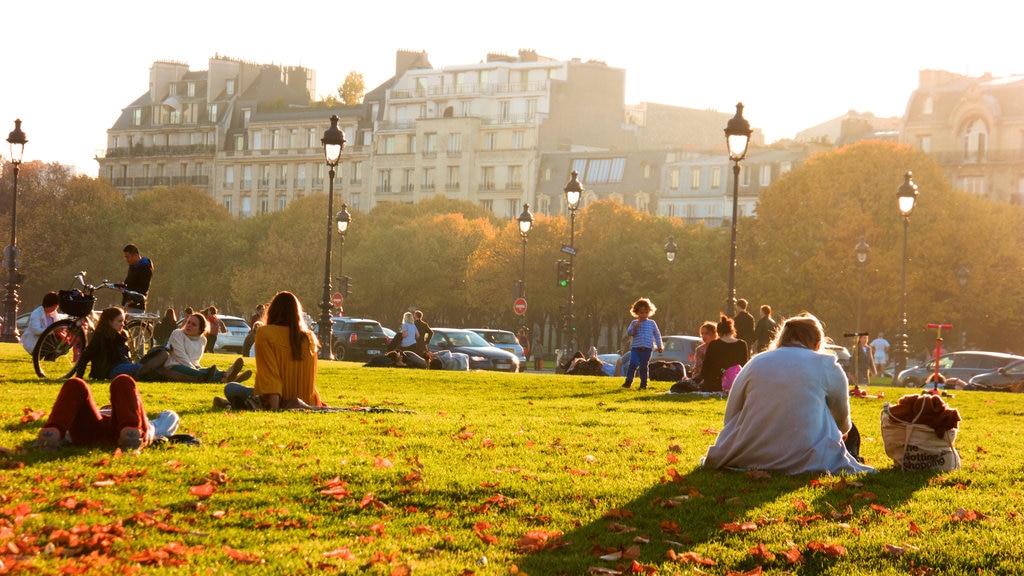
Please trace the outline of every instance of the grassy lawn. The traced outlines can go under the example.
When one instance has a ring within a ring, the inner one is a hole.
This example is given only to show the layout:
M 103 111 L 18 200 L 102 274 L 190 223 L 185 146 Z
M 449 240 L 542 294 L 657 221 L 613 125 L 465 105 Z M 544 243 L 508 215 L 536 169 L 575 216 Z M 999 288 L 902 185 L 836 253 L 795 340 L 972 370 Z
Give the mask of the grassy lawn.
M 963 415 L 958 442 L 964 469 L 950 473 L 906 473 L 893 469 L 878 434 L 881 405 L 911 391 L 873 385 L 868 393 L 886 395 L 852 400 L 854 418 L 864 435 L 863 456 L 881 473 L 853 477 L 752 475 L 699 469 L 698 461 L 721 427 L 725 400 L 664 393 L 670 383 L 653 383 L 653 391 L 622 390 L 618 378 L 575 377 L 548 373 L 500 374 L 365 368 L 355 363 L 322 363 L 318 385 L 328 403 L 355 409 L 344 413 L 255 413 L 212 410 L 219 384 L 140 383 L 148 412 L 173 409 L 182 417 L 181 431 L 200 437 L 203 446 L 153 446 L 136 455 L 68 447 L 54 453 L 31 448 L 50 407 L 61 383 L 37 380 L 21 347 L 0 343 L 0 572 L 123 574 L 563 574 L 1024 574 L 1018 551 L 1024 546 L 1020 427 L 1024 396 L 961 391 L 948 401 Z M 92 386 L 98 402 L 108 399 L 106 383 Z M 231 356 L 212 355 L 215 364 L 228 365 Z

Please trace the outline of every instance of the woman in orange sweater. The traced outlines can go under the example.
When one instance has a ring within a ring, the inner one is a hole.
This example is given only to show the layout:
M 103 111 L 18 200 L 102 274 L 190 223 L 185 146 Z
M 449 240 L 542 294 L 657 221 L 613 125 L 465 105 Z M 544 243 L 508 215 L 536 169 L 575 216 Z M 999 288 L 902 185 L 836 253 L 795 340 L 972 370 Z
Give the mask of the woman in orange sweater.
M 225 395 L 234 407 L 262 408 L 267 410 L 316 408 L 324 406 L 316 384 L 318 342 L 303 320 L 302 306 L 295 295 L 284 290 L 275 295 L 267 311 L 266 324 L 258 328 L 255 335 L 255 346 L 256 368 L 254 389 L 235 383 L 229 383 L 225 388 Z M 259 402 L 248 401 L 254 394 Z M 222 405 L 215 400 L 215 406 Z

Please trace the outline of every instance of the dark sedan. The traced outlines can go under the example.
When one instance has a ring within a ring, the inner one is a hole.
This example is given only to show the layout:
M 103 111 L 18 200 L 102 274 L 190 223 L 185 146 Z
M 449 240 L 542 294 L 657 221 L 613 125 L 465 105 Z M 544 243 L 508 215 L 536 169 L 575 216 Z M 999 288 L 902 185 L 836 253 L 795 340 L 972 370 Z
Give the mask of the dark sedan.
M 478 334 L 469 330 L 442 328 L 432 328 L 433 334 L 427 348 L 432 352 L 443 350 L 449 350 L 454 353 L 463 353 L 469 356 L 470 369 L 515 372 L 519 369 L 519 358 L 514 354 L 493 346 Z
M 333 344 L 332 349 L 335 359 L 351 361 L 363 361 L 383 354 L 390 340 L 384 331 L 383 327 L 375 320 L 363 318 L 332 317 Z
M 1024 360 L 1018 360 L 996 370 L 974 376 L 968 382 L 966 389 L 971 390 L 983 390 L 1017 392 L 1024 392 Z

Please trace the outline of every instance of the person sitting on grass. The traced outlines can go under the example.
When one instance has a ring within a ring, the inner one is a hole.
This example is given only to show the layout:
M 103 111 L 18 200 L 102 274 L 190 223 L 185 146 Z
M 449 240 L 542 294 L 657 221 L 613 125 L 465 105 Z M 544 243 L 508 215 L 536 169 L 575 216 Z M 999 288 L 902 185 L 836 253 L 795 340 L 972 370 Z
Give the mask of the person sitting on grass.
M 59 319 L 58 310 L 60 300 L 57 292 L 49 292 L 43 296 L 41 305 L 32 312 L 25 330 L 21 335 L 21 343 L 24 348 L 29 354 L 33 354 L 34 350 L 39 338 L 47 328 Z
M 859 434 L 851 421 L 847 377 L 834 356 L 820 352 L 825 338 L 821 324 L 815 317 L 807 313 L 786 319 L 768 350 L 751 358 L 740 371 L 729 394 L 724 416 L 724 426 L 700 463 L 703 468 L 745 470 L 762 470 L 793 474 L 808 472 L 837 474 L 846 473 L 875 472 L 874 468 L 862 464 L 859 458 Z
M 301 304 L 295 295 L 283 290 L 275 295 L 267 311 L 266 325 L 258 329 L 255 338 L 256 372 L 254 389 L 237 383 L 228 383 L 224 390 L 227 400 L 219 398 L 214 401 L 214 407 L 225 407 L 229 404 L 237 408 L 254 408 L 271 410 L 286 409 L 305 409 L 325 407 L 316 385 L 318 342 L 303 320 L 304 316 Z
M 200 364 L 206 345 L 207 324 L 204 315 L 195 313 L 187 317 L 182 327 L 174 330 L 168 340 L 169 354 L 163 366 L 162 373 L 167 379 L 176 381 L 199 382 L 219 381 L 223 383 L 246 381 L 252 374 L 252 370 L 241 370 L 244 366 L 243 358 L 238 357 L 228 371 L 222 371 L 213 366 L 204 369 Z
M 97 407 L 87 383 L 79 377 L 70 378 L 62 385 L 45 426 L 38 433 L 36 446 L 43 449 L 59 449 L 67 438 L 71 444 L 82 446 L 98 445 L 115 446 L 125 451 L 137 451 L 150 444 L 154 440 L 155 430 L 146 415 L 135 380 L 129 374 L 120 374 L 114 377 L 110 385 L 110 412 L 106 413 Z
M 111 307 L 104 310 L 101 314 L 95 330 L 86 347 L 79 356 L 74 369 L 74 375 L 80 378 L 84 377 L 86 366 L 91 363 L 90 380 L 110 380 L 119 375 L 126 374 L 137 380 L 143 380 L 154 375 L 165 359 L 163 356 L 156 355 L 145 364 L 133 363 L 130 358 L 127 333 L 124 329 L 125 317 L 124 311 L 117 307 Z

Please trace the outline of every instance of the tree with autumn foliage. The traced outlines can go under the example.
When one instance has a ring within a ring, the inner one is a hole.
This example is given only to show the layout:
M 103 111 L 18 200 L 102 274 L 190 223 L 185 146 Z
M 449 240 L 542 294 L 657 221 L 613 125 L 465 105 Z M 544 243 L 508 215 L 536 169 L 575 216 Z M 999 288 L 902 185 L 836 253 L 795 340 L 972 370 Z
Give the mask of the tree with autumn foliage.
M 362 74 L 355 71 L 350 71 L 345 78 L 341 86 L 338 87 L 337 92 L 342 103 L 346 105 L 356 105 L 362 102 L 365 90 L 364 78 Z
M 934 345 L 935 332 L 926 329 L 926 323 L 960 323 L 961 312 L 965 318 L 969 341 L 976 347 L 995 350 L 1014 349 L 1024 335 L 1024 291 L 1017 279 L 1024 266 L 1024 254 L 1021 250 L 1024 208 L 993 202 L 952 189 L 933 158 L 911 146 L 879 142 L 864 142 L 813 157 L 804 166 L 784 175 L 763 194 L 757 209 L 757 218 L 741 238 L 741 282 L 753 304 L 769 303 L 783 317 L 808 309 L 822 319 L 830 336 L 841 340 L 842 333 L 855 330 L 858 297 L 862 298 L 862 330 L 896 335 L 900 309 L 900 291 L 904 226 L 895 195 L 908 170 L 921 191 L 908 223 L 907 307 L 912 350 L 918 354 Z M 861 278 L 854 249 L 862 237 L 872 247 Z M 972 273 L 962 296 L 955 272 L 965 264 Z

